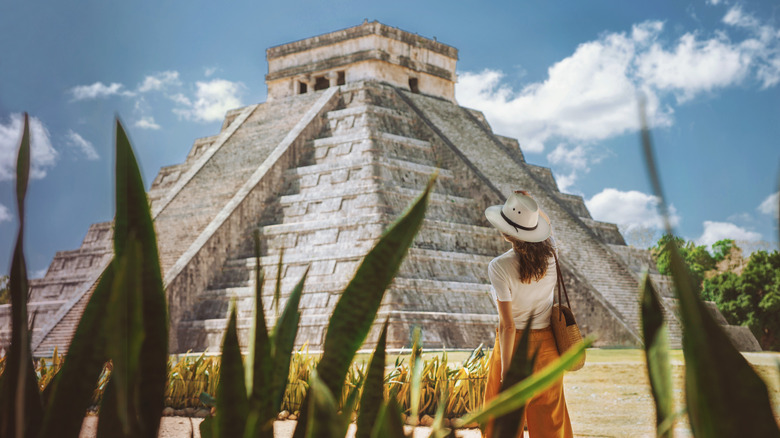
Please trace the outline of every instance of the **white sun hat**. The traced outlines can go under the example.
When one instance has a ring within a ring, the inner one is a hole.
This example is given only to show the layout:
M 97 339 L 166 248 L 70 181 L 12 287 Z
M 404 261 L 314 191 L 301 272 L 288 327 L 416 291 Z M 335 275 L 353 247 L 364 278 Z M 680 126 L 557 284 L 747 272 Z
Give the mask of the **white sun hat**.
M 518 191 L 511 194 L 507 199 L 504 205 L 491 206 L 486 209 L 485 215 L 492 225 L 505 234 L 527 242 L 542 242 L 551 235 L 551 226 L 544 216 L 540 217 L 540 210 L 538 204 L 533 198 Z

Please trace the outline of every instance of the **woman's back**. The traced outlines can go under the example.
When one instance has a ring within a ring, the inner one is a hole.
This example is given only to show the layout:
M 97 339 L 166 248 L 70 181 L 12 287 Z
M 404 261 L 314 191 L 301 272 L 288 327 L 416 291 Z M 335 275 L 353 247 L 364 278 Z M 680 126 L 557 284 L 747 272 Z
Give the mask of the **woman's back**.
M 529 283 L 522 283 L 517 272 L 521 261 L 515 250 L 511 249 L 495 258 L 490 262 L 488 271 L 491 283 L 491 291 L 494 301 L 512 301 L 512 317 L 516 327 L 525 327 L 527 321 L 532 314 L 534 319 L 531 329 L 540 329 L 548 327 L 552 308 L 557 277 L 554 257 L 549 257 L 547 269 L 543 277 L 538 280 L 533 280 Z

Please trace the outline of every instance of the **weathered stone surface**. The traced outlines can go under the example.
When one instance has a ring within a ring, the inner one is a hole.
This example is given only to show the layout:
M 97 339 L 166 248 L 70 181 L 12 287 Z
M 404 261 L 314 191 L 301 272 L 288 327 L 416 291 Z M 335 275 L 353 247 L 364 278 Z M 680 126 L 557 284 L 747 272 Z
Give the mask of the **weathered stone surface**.
M 320 349 L 331 313 L 350 278 L 386 228 L 424 188 L 432 172 L 439 173 L 422 228 L 381 305 L 377 321 L 389 320 L 388 348 L 408 347 L 413 326 L 422 326 L 424 347 L 470 348 L 494 342 L 497 314 L 488 292 L 487 263 L 508 248 L 484 217 L 485 207 L 502 203 L 506 194 L 521 187 L 532 192 L 552 220 L 560 252 L 561 266 L 578 322 L 585 333 L 598 335 L 597 345 L 640 345 L 638 286 L 645 269 L 662 295 L 673 347 L 680 347 L 681 334 L 670 282 L 657 271 L 648 252 L 627 247 L 615 225 L 593 221 L 581 197 L 560 193 L 550 170 L 526 163 L 516 140 L 494 135 L 482 114 L 437 97 L 414 93 L 378 80 L 351 81 L 319 91 L 275 97 L 268 102 L 227 112 L 220 134 L 196 140 L 184 164 L 162 168 L 150 191 L 170 310 L 172 352 L 219 350 L 232 298 L 237 302 L 239 339 L 245 346 L 251 325 L 256 281 L 252 233 L 260 232 L 260 263 L 267 279 L 261 287 L 267 324 L 274 324 L 278 310 L 271 306 L 276 276 L 281 275 L 281 309 L 295 283 L 309 270 L 300 305 L 302 316 L 296 345 Z M 34 335 L 36 355 L 46 355 L 55 346 L 65 347 L 96 279 L 111 256 L 110 224 L 93 225 L 80 250 L 58 253 L 45 278 L 32 284 L 40 329 Z M 320 42 L 376 34 L 355 28 L 354 33 L 342 31 L 269 50 L 275 56 L 309 56 L 301 46 L 323 47 Z M 752 349 L 758 344 L 742 329 L 728 328 L 741 348 Z M 368 336 L 366 347 L 371 349 L 379 334 L 378 322 Z M 388 37 L 396 43 L 406 41 L 401 33 Z M 0 326 L 0 336 L 6 336 L 10 323 Z M 432 44 L 429 49 L 446 51 L 448 46 Z M 0 323 L 6 311 L 0 305 Z

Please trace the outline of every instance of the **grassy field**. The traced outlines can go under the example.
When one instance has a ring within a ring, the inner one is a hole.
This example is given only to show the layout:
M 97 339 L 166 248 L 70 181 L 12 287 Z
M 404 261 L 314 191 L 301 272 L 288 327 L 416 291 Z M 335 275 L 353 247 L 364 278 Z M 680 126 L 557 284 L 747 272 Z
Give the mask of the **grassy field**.
M 586 366 L 578 372 L 566 374 L 564 380 L 566 396 L 575 433 L 579 436 L 612 437 L 654 436 L 654 407 L 644 363 L 644 351 L 636 349 L 590 349 Z M 780 421 L 780 373 L 778 369 L 780 353 L 746 353 L 745 356 L 763 378 L 770 390 L 776 418 Z M 682 350 L 673 350 L 671 354 L 675 392 L 675 409 L 683 409 L 684 389 L 683 381 L 685 369 Z M 675 428 L 675 437 L 691 436 L 686 420 L 683 416 Z
M 567 401 L 576 436 L 603 437 L 635 437 L 654 436 L 655 426 L 654 406 L 645 367 L 644 351 L 639 349 L 588 349 L 586 366 L 582 370 L 564 375 L 564 382 Z M 751 363 L 767 384 L 773 404 L 776 417 L 780 423 L 780 353 L 763 352 L 759 353 L 744 353 L 745 358 Z M 682 409 L 684 405 L 684 358 L 681 350 L 671 350 L 670 355 L 674 377 L 676 409 Z M 448 360 L 451 366 L 461 363 L 469 356 L 470 352 L 462 351 L 448 351 Z M 675 427 L 675 436 L 682 437 L 691 435 L 684 415 Z M 442 351 L 426 351 L 423 355 L 425 359 L 440 355 Z M 399 354 L 388 353 L 388 366 L 392 366 Z M 408 350 L 399 355 L 408 359 Z M 368 361 L 369 354 L 357 359 Z

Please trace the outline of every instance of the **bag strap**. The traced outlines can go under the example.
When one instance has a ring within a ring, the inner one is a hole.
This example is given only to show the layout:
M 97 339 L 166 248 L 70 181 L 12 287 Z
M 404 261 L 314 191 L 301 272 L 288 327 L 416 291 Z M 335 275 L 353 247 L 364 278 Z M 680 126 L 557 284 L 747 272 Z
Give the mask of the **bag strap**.
M 558 260 L 557 255 L 554 250 L 553 254 L 556 262 L 557 279 L 558 297 L 558 302 L 560 306 L 562 303 L 561 289 L 563 290 L 563 294 L 566 299 L 567 306 L 571 309 L 571 307 L 565 285 L 564 283 L 562 274 Z

